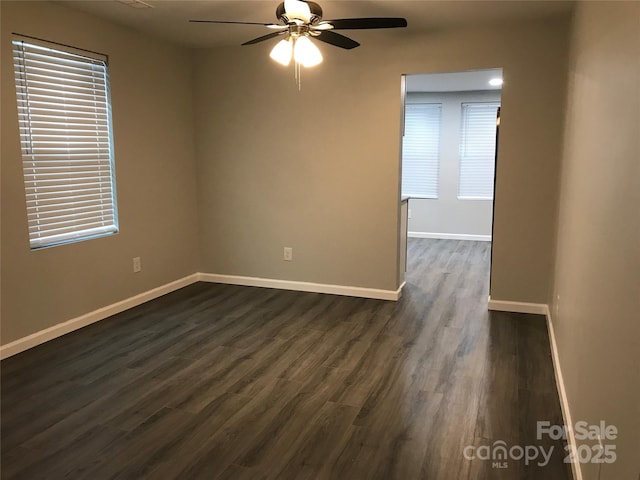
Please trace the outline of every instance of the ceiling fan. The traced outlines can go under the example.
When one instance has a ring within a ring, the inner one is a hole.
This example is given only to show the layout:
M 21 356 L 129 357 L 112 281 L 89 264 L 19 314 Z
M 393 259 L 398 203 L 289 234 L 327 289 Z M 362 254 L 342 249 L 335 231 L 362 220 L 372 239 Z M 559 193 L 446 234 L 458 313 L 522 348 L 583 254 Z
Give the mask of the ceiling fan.
M 195 23 L 231 24 L 246 25 L 261 25 L 275 31 L 245 42 L 241 45 L 251 45 L 281 36 L 285 37 L 271 50 L 270 57 L 282 65 L 288 66 L 293 58 L 296 68 L 296 75 L 299 75 L 299 66 L 312 67 L 322 62 L 322 55 L 319 49 L 311 42 L 311 38 L 345 49 L 352 49 L 361 45 L 355 40 L 335 32 L 334 30 L 395 28 L 407 27 L 407 21 L 403 18 L 350 18 L 331 20 L 322 20 L 323 11 L 319 4 L 312 1 L 292 0 L 286 0 L 279 4 L 276 10 L 276 16 L 280 23 L 268 23 L 233 21 L 201 20 L 189 20 Z

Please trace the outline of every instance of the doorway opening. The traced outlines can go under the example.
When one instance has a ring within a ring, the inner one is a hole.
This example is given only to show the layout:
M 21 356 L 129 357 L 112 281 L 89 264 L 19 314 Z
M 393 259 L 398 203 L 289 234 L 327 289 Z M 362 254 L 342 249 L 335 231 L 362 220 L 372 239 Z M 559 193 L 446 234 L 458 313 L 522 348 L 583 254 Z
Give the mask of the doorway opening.
M 498 150 L 498 135 L 502 85 L 502 68 L 445 73 L 408 74 L 403 76 L 403 110 L 401 184 L 402 198 L 408 198 L 406 217 L 408 242 L 407 249 L 407 276 L 411 275 L 412 265 L 430 260 L 421 257 L 426 255 L 447 258 L 446 264 L 460 268 L 471 265 L 484 269 L 486 279 L 490 274 L 496 165 Z M 485 282 L 488 296 L 489 282 Z

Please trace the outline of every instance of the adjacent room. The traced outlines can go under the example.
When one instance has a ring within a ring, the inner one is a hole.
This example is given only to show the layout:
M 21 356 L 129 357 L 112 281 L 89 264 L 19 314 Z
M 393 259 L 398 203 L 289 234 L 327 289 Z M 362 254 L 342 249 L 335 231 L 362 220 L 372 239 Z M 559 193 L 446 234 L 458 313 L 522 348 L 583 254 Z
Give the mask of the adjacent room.
M 514 479 L 637 480 L 640 474 L 640 329 L 637 322 L 640 227 L 640 2 L 366 1 L 4 1 L 0 1 L 1 125 L 0 479 L 124 478 L 175 479 Z
M 408 214 L 408 236 L 414 238 L 426 238 L 480 241 L 491 241 L 495 174 L 502 79 L 502 69 L 490 69 L 474 71 L 430 74 L 413 74 L 405 76 L 405 114 L 402 165 L 402 195 L 409 197 Z
M 443 255 L 465 267 L 478 268 L 479 283 L 487 283 L 490 271 L 490 245 L 493 221 L 495 174 L 496 170 L 502 76 L 502 68 L 461 72 L 403 75 L 403 100 L 401 214 L 407 226 L 407 267 L 417 264 L 435 264 Z M 430 275 L 428 268 L 423 274 Z

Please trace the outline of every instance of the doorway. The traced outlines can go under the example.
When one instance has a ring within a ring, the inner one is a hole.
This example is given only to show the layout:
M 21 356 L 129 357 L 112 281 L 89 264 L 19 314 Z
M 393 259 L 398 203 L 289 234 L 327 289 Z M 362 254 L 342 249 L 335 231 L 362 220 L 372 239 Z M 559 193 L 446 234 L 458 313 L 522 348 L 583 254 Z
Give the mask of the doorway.
M 497 138 L 502 86 L 502 68 L 446 73 L 410 74 L 403 76 L 403 109 L 401 191 L 403 197 L 408 197 L 407 219 L 409 243 L 407 253 L 407 274 L 411 273 L 412 266 L 426 249 L 440 251 L 445 256 L 450 249 L 456 258 L 467 254 L 470 262 L 477 256 L 487 255 L 487 276 L 489 275 L 494 203 L 495 171 L 498 147 Z

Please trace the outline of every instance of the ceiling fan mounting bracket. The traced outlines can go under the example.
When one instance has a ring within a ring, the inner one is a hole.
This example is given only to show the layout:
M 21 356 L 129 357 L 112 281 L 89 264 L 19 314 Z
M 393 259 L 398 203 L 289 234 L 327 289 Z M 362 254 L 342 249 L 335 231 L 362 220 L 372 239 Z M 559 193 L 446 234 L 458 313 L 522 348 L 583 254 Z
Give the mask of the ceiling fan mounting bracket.
M 312 32 L 309 25 L 305 24 L 289 23 L 288 26 L 288 32 L 290 36 L 294 38 L 302 36 L 309 36 Z

